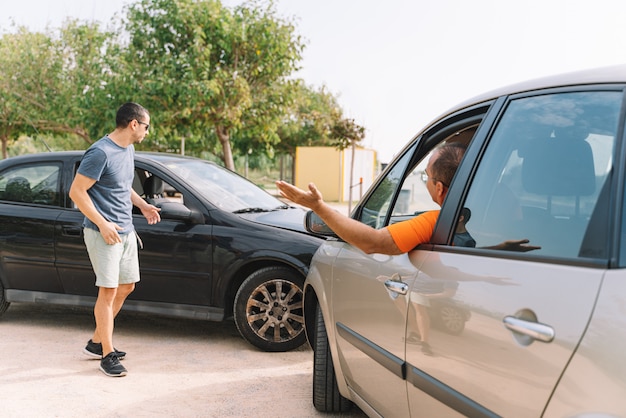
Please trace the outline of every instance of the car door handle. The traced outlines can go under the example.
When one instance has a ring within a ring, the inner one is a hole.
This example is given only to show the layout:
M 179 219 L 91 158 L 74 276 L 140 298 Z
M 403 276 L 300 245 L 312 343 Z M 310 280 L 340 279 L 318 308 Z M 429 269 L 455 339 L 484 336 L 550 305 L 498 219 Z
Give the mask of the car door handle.
M 63 227 L 63 235 L 67 236 L 71 236 L 80 237 L 82 233 L 82 228 L 78 227 Z
M 390 279 L 384 282 L 386 288 L 390 291 L 398 294 L 405 295 L 407 294 L 409 287 L 407 284 L 402 282 L 391 279 Z
M 525 335 L 535 340 L 543 342 L 549 342 L 553 341 L 555 334 L 554 329 L 547 325 L 522 319 L 512 316 L 506 316 L 503 320 L 506 328 L 514 332 Z

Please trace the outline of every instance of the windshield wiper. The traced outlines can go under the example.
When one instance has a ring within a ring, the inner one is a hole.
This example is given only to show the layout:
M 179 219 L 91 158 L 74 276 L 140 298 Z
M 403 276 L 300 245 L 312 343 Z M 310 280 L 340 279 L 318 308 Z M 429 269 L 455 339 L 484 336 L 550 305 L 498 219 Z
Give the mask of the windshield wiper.
M 236 214 L 251 213 L 255 213 L 268 212 L 272 210 L 263 208 L 256 207 L 258 208 L 246 208 L 234 211 L 232 213 Z

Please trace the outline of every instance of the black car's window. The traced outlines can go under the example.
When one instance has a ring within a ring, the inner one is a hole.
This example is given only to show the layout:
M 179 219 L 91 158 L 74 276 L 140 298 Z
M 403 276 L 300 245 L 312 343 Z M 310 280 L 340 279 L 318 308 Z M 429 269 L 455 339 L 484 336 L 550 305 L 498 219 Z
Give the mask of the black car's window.
M 146 170 L 136 168 L 133 183 L 133 189 L 142 197 L 147 200 L 153 200 L 157 199 L 161 201 L 184 203 L 182 193 L 177 190 L 163 179 L 160 177 Z
M 7 201 L 38 204 L 54 206 L 59 206 L 60 202 L 59 195 L 59 180 L 60 164 L 46 163 L 45 164 L 29 165 L 14 167 L 0 174 L 0 199 Z
M 533 250 L 533 254 L 561 257 L 604 257 L 606 244 L 597 234 L 606 234 L 607 223 L 599 208 L 606 207 L 602 199 L 609 196 L 601 192 L 608 181 L 622 97 L 621 92 L 604 91 L 554 94 L 516 99 L 511 101 L 499 123 L 487 148 L 472 184 L 465 205 L 471 215 L 465 227 L 478 247 L 508 250 L 522 250 L 518 245 L 504 245 L 505 241 L 527 239 L 530 246 L 541 247 Z M 592 226 L 595 239 L 590 239 Z

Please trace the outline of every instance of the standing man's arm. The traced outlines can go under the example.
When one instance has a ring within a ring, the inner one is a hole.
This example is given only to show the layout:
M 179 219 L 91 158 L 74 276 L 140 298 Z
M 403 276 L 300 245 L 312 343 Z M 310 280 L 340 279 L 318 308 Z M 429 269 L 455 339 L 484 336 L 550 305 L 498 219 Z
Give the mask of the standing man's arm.
M 133 190 L 131 190 L 131 200 L 134 206 L 140 209 L 142 213 L 147 220 L 149 225 L 155 224 L 161 220 L 159 213 L 160 209 L 148 203 L 143 199 Z
M 117 231 L 123 229 L 116 224 L 106 220 L 97 210 L 87 191 L 95 184 L 96 180 L 90 178 L 79 173 L 77 173 L 71 186 L 69 196 L 81 212 L 98 227 L 103 238 L 107 244 L 121 243 L 121 239 Z

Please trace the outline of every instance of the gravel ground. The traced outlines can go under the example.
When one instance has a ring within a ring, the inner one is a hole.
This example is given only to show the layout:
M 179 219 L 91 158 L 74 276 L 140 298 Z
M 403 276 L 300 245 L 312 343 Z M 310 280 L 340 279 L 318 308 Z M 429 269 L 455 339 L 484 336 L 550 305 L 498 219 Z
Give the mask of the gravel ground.
M 0 371 L 3 377 L 0 383 L 0 404 L 3 417 L 315 417 L 362 417 L 366 416 L 356 407 L 348 414 L 323 414 L 316 411 L 311 402 L 312 351 L 306 345 L 288 353 L 268 353 L 259 351 L 240 337 L 233 322 L 218 323 L 166 318 L 141 314 L 121 312 L 116 321 L 115 347 L 128 353 L 123 363 L 130 373 L 124 378 L 108 378 L 99 369 L 99 362 L 83 355 L 82 351 L 93 330 L 93 315 L 89 309 L 44 305 L 12 304 L 0 320 Z

